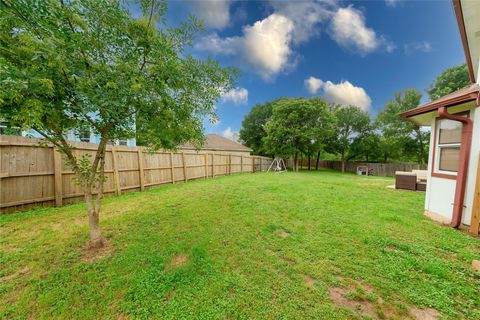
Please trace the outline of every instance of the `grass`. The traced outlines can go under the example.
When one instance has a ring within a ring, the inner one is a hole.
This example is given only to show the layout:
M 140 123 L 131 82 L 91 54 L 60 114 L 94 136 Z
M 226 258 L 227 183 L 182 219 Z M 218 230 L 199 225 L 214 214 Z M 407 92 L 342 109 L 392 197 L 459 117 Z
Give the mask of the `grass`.
M 393 181 L 389 178 L 365 177 L 323 171 L 281 174 L 245 174 L 159 187 L 142 193 L 132 193 L 117 197 L 105 198 L 100 222 L 111 247 L 95 257 L 86 252 L 87 230 L 84 203 L 58 208 L 45 208 L 0 216 L 0 318 L 81 318 L 100 319 L 152 318 L 175 319 L 184 318 L 207 319 L 289 319 L 300 318 L 345 319 L 368 317 L 383 319 L 412 317 L 416 309 L 436 311 L 444 318 L 480 319 L 480 274 L 470 269 L 471 260 L 480 256 L 480 245 L 478 241 L 458 231 L 437 225 L 422 216 L 424 194 L 385 189 Z

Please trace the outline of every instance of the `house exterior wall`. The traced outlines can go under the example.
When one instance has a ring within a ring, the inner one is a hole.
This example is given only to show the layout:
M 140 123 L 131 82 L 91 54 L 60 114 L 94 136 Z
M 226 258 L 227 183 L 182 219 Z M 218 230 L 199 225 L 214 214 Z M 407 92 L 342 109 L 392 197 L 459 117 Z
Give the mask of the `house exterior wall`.
M 478 107 L 471 110 L 471 118 L 473 121 L 473 127 L 472 142 L 468 167 L 466 187 L 465 194 L 465 206 L 462 221 L 465 225 L 470 225 L 473 207 L 474 200 L 474 196 L 476 185 L 476 180 L 478 163 L 480 154 L 480 111 Z
M 428 172 L 425 206 L 425 210 L 449 221 L 451 220 L 453 212 L 453 207 L 456 185 L 456 180 L 432 176 L 435 169 L 434 148 L 436 148 L 435 140 L 437 127 L 436 126 L 438 117 L 432 114 Z M 451 107 L 448 112 L 453 113 L 465 110 L 469 110 L 473 125 L 472 144 L 469 159 L 465 194 L 464 207 L 462 218 L 462 224 L 466 225 L 470 225 L 472 212 L 472 208 L 474 197 L 476 181 L 476 174 L 480 151 L 480 111 L 471 104 L 468 106 Z
M 29 136 L 37 138 L 44 138 L 39 133 L 34 130 L 28 130 L 22 132 L 22 136 Z M 66 137 L 68 141 L 77 142 L 81 142 L 81 140 L 75 135 L 74 131 L 68 131 Z M 92 130 L 90 133 L 90 139 L 89 143 L 93 143 L 98 144 L 100 143 L 100 136 L 96 135 Z M 127 146 L 133 147 L 136 146 L 136 140 L 137 139 L 133 138 L 131 139 L 127 139 Z M 114 144 L 118 144 L 118 141 L 117 143 Z

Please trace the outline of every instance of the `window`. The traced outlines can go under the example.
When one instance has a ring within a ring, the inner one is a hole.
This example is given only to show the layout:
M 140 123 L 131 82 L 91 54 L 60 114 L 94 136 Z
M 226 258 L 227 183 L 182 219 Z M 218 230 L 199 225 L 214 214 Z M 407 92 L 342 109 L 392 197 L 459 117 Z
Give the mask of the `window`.
M 127 139 L 119 139 L 118 141 L 118 145 L 123 146 L 127 146 Z
M 446 119 L 442 119 L 437 122 L 438 128 L 437 154 L 436 169 L 438 171 L 450 172 L 451 173 L 457 172 L 460 158 L 460 150 L 462 130 L 462 122 Z

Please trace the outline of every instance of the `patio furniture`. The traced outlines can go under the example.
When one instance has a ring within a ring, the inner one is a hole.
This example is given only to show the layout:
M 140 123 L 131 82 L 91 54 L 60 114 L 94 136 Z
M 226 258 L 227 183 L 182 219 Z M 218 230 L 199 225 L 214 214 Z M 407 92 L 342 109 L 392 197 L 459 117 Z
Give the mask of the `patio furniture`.
M 426 182 L 422 181 L 417 181 L 416 186 L 416 190 L 419 191 L 426 191 L 426 184 L 427 186 Z
M 398 189 L 403 189 L 407 190 L 416 191 L 417 187 L 417 177 L 416 173 L 410 172 L 396 171 L 395 175 L 396 179 L 395 188 Z
M 427 181 L 427 177 L 428 171 L 426 170 L 412 170 L 412 172 L 416 174 L 417 178 L 417 182 L 419 181 L 423 182 L 425 182 Z

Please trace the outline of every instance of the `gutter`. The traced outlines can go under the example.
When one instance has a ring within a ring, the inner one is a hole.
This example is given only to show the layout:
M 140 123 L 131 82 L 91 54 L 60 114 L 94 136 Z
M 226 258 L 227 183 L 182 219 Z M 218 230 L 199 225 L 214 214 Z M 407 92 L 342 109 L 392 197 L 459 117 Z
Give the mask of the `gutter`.
M 476 82 L 469 46 L 467 37 L 466 32 L 465 22 L 462 9 L 461 0 L 452 0 L 452 3 L 454 10 L 458 26 L 465 55 L 467 65 L 469 73 L 470 82 L 474 83 Z
M 461 122 L 463 124 L 462 129 L 459 165 L 457 175 L 452 218 L 450 226 L 457 229 L 461 224 L 464 205 L 464 201 L 468 166 L 471 146 L 473 127 L 473 123 L 471 119 L 465 116 L 453 115 L 448 112 L 447 107 L 440 107 L 438 111 L 441 119 L 448 119 Z

